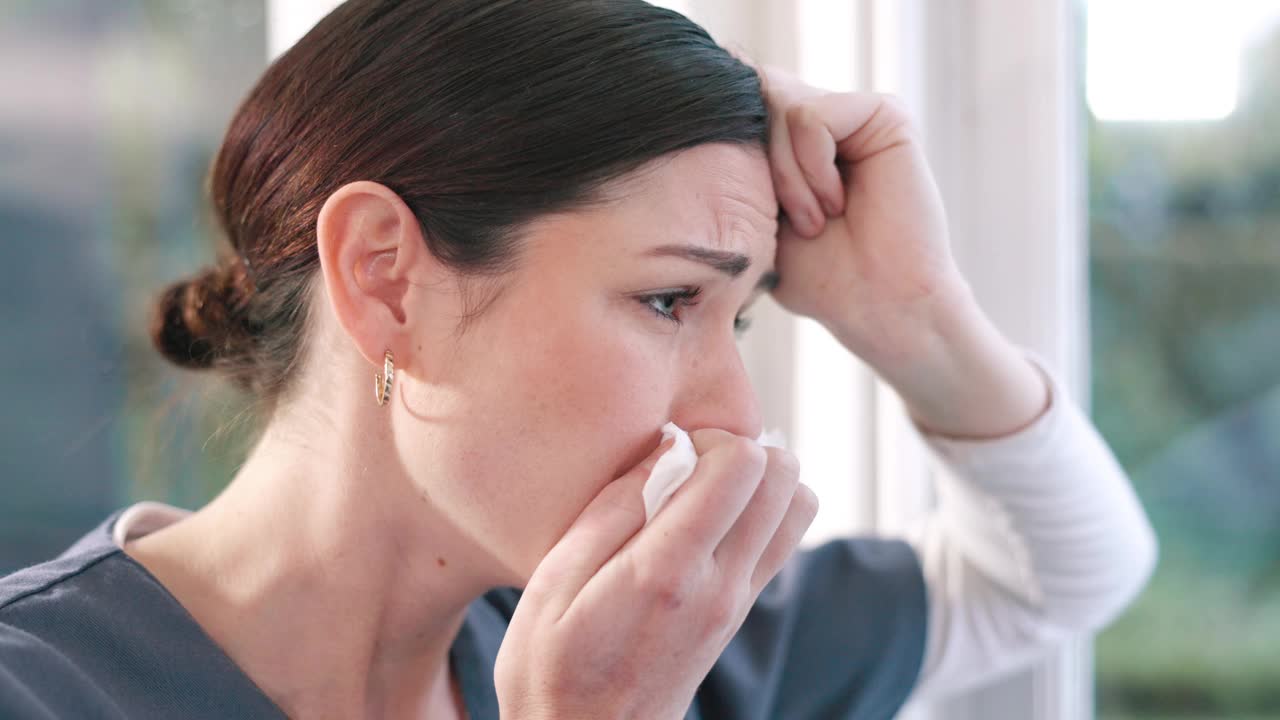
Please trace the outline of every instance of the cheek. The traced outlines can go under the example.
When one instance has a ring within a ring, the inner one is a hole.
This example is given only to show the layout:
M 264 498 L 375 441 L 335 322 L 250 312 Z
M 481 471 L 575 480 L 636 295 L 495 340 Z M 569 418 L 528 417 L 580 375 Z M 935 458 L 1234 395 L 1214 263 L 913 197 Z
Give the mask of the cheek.
M 559 336 L 544 346 L 545 353 L 531 357 L 524 381 L 543 390 L 533 395 L 533 405 L 525 409 L 526 415 L 550 436 L 548 446 L 562 453 L 556 461 L 548 460 L 577 482 L 560 486 L 567 504 L 580 507 L 604 485 L 641 460 L 660 435 L 659 428 L 668 418 L 671 388 L 666 359 L 654 353 L 661 341 L 648 344 L 634 335 L 634 329 L 619 328 L 599 325 L 589 331 Z
M 640 424 L 650 423 L 668 405 L 665 370 L 649 352 L 607 330 L 562 338 L 533 370 L 537 376 L 547 389 L 540 412 L 546 412 L 571 431 L 572 435 L 586 437 L 598 434 L 617 434 L 618 430 Z
M 525 318 L 506 328 L 501 364 L 495 368 L 486 389 L 486 434 L 491 444 L 482 463 L 472 467 L 481 475 L 474 486 L 487 494 L 485 524 L 503 540 L 498 552 L 520 573 L 529 572 L 603 487 L 639 463 L 656 446 L 671 403 L 670 359 L 663 353 L 663 335 L 649 335 L 612 315 L 585 313 L 581 317 Z

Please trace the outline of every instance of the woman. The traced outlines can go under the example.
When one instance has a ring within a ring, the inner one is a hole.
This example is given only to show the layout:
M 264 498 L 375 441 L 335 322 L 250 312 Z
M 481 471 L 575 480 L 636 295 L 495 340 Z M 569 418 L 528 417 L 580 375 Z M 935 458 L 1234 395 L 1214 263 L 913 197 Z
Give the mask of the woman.
M 224 492 L 197 513 L 148 502 L 118 512 L 60 557 L 0 581 L 0 715 L 6 717 L 889 718 L 909 696 L 964 687 L 1020 665 L 1072 634 L 1099 628 L 1137 593 L 1154 565 L 1155 539 L 1126 479 L 1102 441 L 1040 362 L 1011 345 L 977 307 L 949 253 L 945 218 L 917 139 L 899 106 L 884 96 L 823 93 L 771 69 L 762 78 L 683 17 L 636 0 L 348 0 L 270 67 L 235 114 L 211 172 L 212 200 L 229 244 L 220 262 L 161 295 L 152 334 L 162 354 L 183 367 L 217 369 L 257 397 L 264 423 L 259 441 Z M 850 538 L 792 555 L 817 508 L 791 454 L 755 443 L 762 421 L 734 342 L 744 307 L 767 290 L 788 310 L 816 319 L 898 390 L 933 451 L 950 467 L 939 510 L 907 539 Z M 660 453 L 659 430 L 668 420 L 688 430 L 699 460 L 691 478 L 647 524 L 640 491 Z

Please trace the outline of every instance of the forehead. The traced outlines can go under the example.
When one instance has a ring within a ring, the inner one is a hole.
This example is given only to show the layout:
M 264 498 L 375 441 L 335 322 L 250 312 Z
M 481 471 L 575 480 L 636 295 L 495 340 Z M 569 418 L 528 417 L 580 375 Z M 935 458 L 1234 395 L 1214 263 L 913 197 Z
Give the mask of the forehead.
M 701 145 L 660 158 L 605 188 L 609 202 L 589 210 L 545 218 L 531 231 L 546 238 L 558 251 L 605 252 L 617 258 L 620 251 L 642 252 L 661 244 L 684 243 L 744 253 L 751 257 L 753 267 L 765 268 L 773 263 L 778 209 L 764 149 L 720 143 Z M 588 240 L 574 249 L 563 245 L 575 240 Z
M 635 173 L 621 184 L 622 205 L 629 205 L 632 212 L 646 214 L 655 223 L 680 227 L 693 234 L 711 236 L 684 238 L 691 240 L 700 240 L 720 249 L 747 251 L 750 247 L 736 244 L 751 241 L 751 235 L 774 230 L 778 211 L 766 158 L 762 150 L 737 145 L 711 144 L 696 147 L 664 157 Z

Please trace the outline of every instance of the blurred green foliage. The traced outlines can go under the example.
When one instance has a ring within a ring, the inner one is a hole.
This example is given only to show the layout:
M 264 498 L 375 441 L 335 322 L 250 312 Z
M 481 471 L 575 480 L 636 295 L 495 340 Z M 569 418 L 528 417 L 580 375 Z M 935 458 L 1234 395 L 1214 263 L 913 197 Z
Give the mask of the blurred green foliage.
M 1088 129 L 1094 418 L 1134 481 L 1161 538 L 1161 563 L 1151 583 L 1135 605 L 1097 640 L 1099 714 L 1112 719 L 1280 717 L 1280 425 L 1280 103 L 1280 34 L 1274 34 L 1247 55 L 1241 102 L 1233 116 L 1215 122 L 1151 124 L 1090 122 Z

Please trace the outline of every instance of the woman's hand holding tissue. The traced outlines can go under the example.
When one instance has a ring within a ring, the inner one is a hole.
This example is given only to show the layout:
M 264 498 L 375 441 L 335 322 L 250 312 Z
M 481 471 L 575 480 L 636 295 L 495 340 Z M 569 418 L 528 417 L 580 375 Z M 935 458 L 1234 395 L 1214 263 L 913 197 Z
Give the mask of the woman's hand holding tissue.
M 999 332 L 977 304 L 952 255 L 944 207 L 925 158 L 919 133 L 900 101 L 890 96 L 866 92 L 832 93 L 808 85 L 784 70 L 768 66 L 760 68 L 772 123 L 769 154 L 771 173 L 779 203 L 786 216 L 779 226 L 776 264 L 782 281 L 772 294 L 783 308 L 819 321 L 849 350 L 864 360 L 900 393 L 917 424 L 935 433 L 964 437 L 993 437 L 1016 431 L 1038 417 L 1048 406 L 1047 384 L 1016 347 Z
M 743 621 L 759 593 L 789 558 L 817 513 L 817 496 L 798 480 L 799 468 L 794 454 L 716 429 L 700 429 L 689 434 L 699 458 L 692 476 L 647 523 L 642 490 L 659 456 L 671 445 L 667 439 L 641 464 L 607 486 L 596 496 L 532 574 L 504 639 L 494 670 L 503 720 L 646 718 L 683 718 L 699 684 Z

